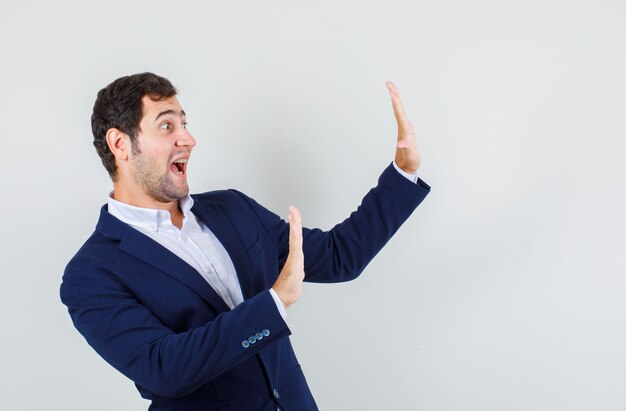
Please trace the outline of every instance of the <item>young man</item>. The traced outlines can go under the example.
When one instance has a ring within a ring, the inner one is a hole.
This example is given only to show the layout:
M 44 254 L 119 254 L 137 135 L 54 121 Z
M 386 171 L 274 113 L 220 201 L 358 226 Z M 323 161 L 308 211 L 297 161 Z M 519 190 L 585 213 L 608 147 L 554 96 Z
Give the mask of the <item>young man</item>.
M 304 411 L 317 409 L 290 343 L 285 310 L 299 299 L 303 282 L 339 282 L 355 279 L 431 190 L 429 186 L 414 175 L 420 164 L 414 133 L 394 84 L 388 83 L 398 127 L 396 159 L 381 175 L 377 186 L 368 192 L 357 210 L 330 231 L 302 228 L 299 211 L 291 206 L 288 223 L 236 190 L 221 190 L 190 196 L 187 181 L 187 165 L 196 142 L 186 128 L 186 115 L 176 97 L 176 90 L 168 80 L 148 72 L 119 78 L 99 92 L 93 109 L 92 124 L 95 146 L 114 184 L 108 203 L 102 207 L 96 230 L 67 265 L 61 287 L 61 298 L 79 332 L 106 361 L 134 381 L 141 395 L 152 401 L 149 410 L 223 410 Z

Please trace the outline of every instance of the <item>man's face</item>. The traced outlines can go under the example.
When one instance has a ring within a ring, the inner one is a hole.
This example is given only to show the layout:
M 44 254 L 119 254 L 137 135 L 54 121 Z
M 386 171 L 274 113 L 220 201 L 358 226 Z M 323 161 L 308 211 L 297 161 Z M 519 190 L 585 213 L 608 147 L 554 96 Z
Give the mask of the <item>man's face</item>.
M 143 189 L 146 194 L 155 200 L 164 203 L 176 201 L 189 193 L 187 178 L 187 161 L 196 142 L 186 128 L 186 117 L 176 97 L 172 97 L 159 101 L 154 101 L 145 95 L 142 100 L 142 117 L 136 143 L 132 149 L 131 160 L 131 176 Z

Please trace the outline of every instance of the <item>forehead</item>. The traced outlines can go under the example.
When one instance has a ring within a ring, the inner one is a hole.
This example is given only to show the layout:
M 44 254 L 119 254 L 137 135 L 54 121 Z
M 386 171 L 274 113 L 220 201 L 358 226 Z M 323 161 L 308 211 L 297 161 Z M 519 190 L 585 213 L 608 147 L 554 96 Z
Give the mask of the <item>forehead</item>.
M 142 97 L 142 121 L 154 121 L 160 113 L 167 112 L 169 111 L 175 113 L 180 114 L 184 113 L 180 104 L 176 96 L 169 97 L 161 100 L 153 100 L 147 96 Z

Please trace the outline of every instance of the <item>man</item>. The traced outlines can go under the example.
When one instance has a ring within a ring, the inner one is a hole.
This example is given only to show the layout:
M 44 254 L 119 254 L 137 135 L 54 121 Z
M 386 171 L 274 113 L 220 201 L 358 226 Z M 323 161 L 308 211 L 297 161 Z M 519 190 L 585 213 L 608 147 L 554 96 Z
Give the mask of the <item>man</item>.
M 187 165 L 196 142 L 186 128 L 186 115 L 176 97 L 176 90 L 167 79 L 147 72 L 119 78 L 98 93 L 91 119 L 95 146 L 115 186 L 106 205 L 102 207 L 96 230 L 67 265 L 60 293 L 77 329 L 106 361 L 134 381 L 141 395 L 151 401 L 150 410 L 268 410 L 304 411 L 317 409 L 290 343 L 285 310 L 299 299 L 303 282 L 340 282 L 355 278 L 428 194 L 430 187 L 414 175 L 420 164 L 414 133 L 394 84 L 388 83 L 398 127 L 398 139 L 395 160 L 381 175 L 377 186 L 366 195 L 356 212 L 329 231 L 302 228 L 300 212 L 290 206 L 288 223 L 236 190 L 222 190 L 190 196 L 187 181 Z

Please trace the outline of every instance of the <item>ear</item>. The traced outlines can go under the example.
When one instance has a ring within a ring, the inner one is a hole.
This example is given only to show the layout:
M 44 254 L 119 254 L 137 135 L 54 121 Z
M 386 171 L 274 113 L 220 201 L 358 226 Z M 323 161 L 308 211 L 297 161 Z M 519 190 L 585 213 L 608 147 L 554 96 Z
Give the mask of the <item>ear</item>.
M 111 128 L 107 130 L 106 137 L 107 144 L 117 161 L 124 161 L 128 160 L 129 154 L 131 149 L 131 145 L 129 136 L 116 128 Z

